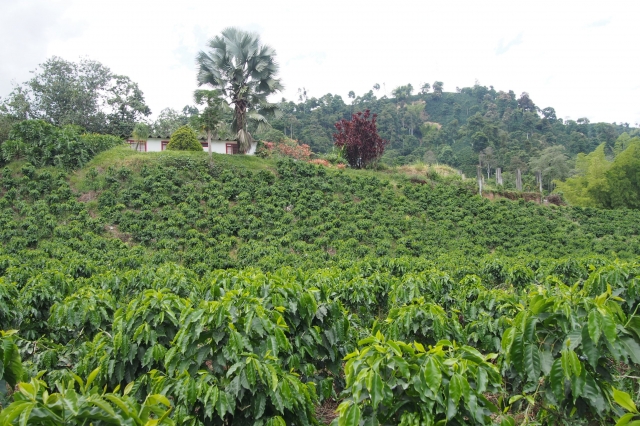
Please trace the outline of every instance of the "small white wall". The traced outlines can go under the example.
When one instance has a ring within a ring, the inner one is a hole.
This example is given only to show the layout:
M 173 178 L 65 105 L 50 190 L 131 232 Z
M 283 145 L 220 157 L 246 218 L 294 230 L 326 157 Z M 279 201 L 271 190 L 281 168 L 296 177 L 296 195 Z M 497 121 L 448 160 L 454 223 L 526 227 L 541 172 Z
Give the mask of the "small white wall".
M 147 152 L 158 152 L 162 151 L 162 147 L 161 144 L 163 139 L 157 138 L 149 138 L 147 141 Z
M 236 141 L 223 141 L 213 140 L 212 143 L 212 152 L 220 154 L 226 154 L 226 143 L 232 143 L 236 144 Z M 250 150 L 245 154 L 250 155 L 254 155 L 257 147 L 257 143 L 255 141 L 251 146 Z M 208 148 L 204 147 L 203 148 L 204 151 L 208 152 Z
M 224 141 L 212 141 L 212 152 L 215 153 L 222 154 L 226 154 L 226 144 L 230 142 Z M 204 147 L 203 148 L 204 151 L 208 152 L 208 148 Z
M 168 139 L 158 138 L 148 138 L 146 145 L 146 152 L 162 152 L 162 141 L 168 142 Z M 226 154 L 226 144 L 231 143 L 236 144 L 236 141 L 225 141 L 213 140 L 212 143 L 212 152 L 219 154 Z M 255 141 L 251 146 L 250 150 L 245 154 L 250 155 L 254 155 L 257 147 L 257 143 Z M 203 151 L 208 152 L 208 147 L 203 147 Z

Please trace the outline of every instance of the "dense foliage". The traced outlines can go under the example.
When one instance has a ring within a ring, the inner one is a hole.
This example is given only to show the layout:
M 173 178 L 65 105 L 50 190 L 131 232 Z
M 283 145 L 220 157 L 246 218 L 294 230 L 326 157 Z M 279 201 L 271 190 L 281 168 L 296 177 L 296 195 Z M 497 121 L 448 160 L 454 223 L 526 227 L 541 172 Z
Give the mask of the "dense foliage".
M 185 125 L 177 129 L 171 136 L 170 141 L 166 148 L 167 150 L 190 151 L 202 151 L 202 146 L 198 140 L 197 135 L 193 129 L 189 126 Z
M 115 136 L 90 133 L 85 133 L 79 126 L 68 125 L 57 127 L 41 120 L 27 120 L 14 124 L 9 135 L 9 139 L 0 145 L 1 157 L 0 161 L 24 160 L 38 167 L 49 166 L 54 166 L 67 170 L 73 170 L 84 166 L 97 154 L 122 143 L 121 139 Z
M 349 105 L 340 95 L 328 94 L 316 97 L 301 96 L 299 100 L 282 102 L 280 106 L 284 113 L 282 118 L 271 122 L 274 127 L 310 146 L 314 152 L 330 152 L 333 144 L 334 123 L 351 117 L 354 112 L 368 110 L 378 115 L 377 126 L 382 138 L 390 141 L 382 160 L 390 164 L 409 164 L 417 161 L 444 163 L 461 169 L 468 175 L 476 176 L 476 165 L 481 164 L 492 175 L 496 167 L 501 167 L 506 185 L 514 186 L 516 168 L 526 172 L 525 185 L 535 186 L 531 161 L 538 158 L 547 147 L 561 147 L 569 159 L 580 153 L 589 153 L 603 142 L 612 151 L 618 136 L 625 132 L 632 136 L 638 132 L 627 123 L 591 123 L 585 118 L 572 119 L 559 117 L 553 107 L 539 108 L 527 93 L 517 94 L 512 91 L 504 91 L 478 84 L 445 92 L 440 81 L 431 92 L 427 84 L 419 93 L 415 93 L 411 85 L 401 86 L 388 95 L 381 94 L 379 85 L 363 95 L 355 96 Z M 546 182 L 561 178 L 554 172 L 546 177 Z
M 167 152 L 149 157 L 124 148 L 100 155 L 88 167 L 71 176 L 57 168 L 37 168 L 23 162 L 3 168 L 0 183 L 0 323 L 8 332 L 2 334 L 0 375 L 13 387 L 0 389 L 0 419 L 6 423 L 127 424 L 255 425 L 313 424 L 332 421 L 320 415 L 323 407 L 337 407 L 336 424 L 512 424 L 526 420 L 549 424 L 610 424 L 627 411 L 632 419 L 640 364 L 640 269 L 637 213 L 539 205 L 523 201 L 487 201 L 458 179 L 434 176 L 420 181 L 366 171 L 338 170 L 290 160 L 278 162 L 218 155 L 211 164 L 204 153 Z
M 0 126 L 9 126 L 13 122 L 31 119 L 40 119 L 57 126 L 72 125 L 79 126 L 93 133 L 105 133 L 124 138 L 129 137 L 136 122 L 150 115 L 151 111 L 145 102 L 143 93 L 135 82 L 125 76 L 113 74 L 109 68 L 98 62 L 87 59 L 83 59 L 76 63 L 55 56 L 50 58 L 33 71 L 33 77 L 28 81 L 15 87 L 13 91 L 0 104 Z M 0 143 L 4 140 L 0 129 Z
M 557 191 L 562 193 L 572 204 L 582 206 L 593 206 L 607 208 L 623 208 L 640 209 L 640 138 L 629 138 L 619 137 L 618 142 L 624 141 L 625 143 L 616 146 L 620 149 L 612 162 L 606 158 L 604 144 L 588 155 L 580 154 L 576 161 L 577 174 L 563 182 L 557 182 Z
M 357 168 L 364 167 L 376 160 L 384 153 L 384 149 L 388 142 L 380 137 L 377 131 L 376 124 L 376 114 L 371 115 L 370 111 L 368 110 L 353 115 L 350 121 L 343 119 L 335 124 L 337 132 L 333 136 L 335 146 L 342 151 L 344 156 L 352 167 Z

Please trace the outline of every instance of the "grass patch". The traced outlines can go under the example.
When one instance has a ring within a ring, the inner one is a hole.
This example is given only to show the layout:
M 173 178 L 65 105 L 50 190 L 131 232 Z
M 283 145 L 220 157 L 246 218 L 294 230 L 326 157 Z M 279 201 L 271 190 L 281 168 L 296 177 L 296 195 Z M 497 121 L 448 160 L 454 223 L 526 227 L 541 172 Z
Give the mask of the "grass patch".
M 153 162 L 174 160 L 178 162 L 191 160 L 202 161 L 208 161 L 208 152 L 183 151 L 139 152 L 133 150 L 127 145 L 121 145 L 100 153 L 89 162 L 84 168 L 80 169 L 69 175 L 69 182 L 72 188 L 78 192 L 83 192 L 91 189 L 87 184 L 87 175 L 92 169 L 100 173 L 109 168 L 117 168 L 126 167 L 138 172 L 142 164 Z M 236 168 L 243 168 L 253 170 L 262 170 L 275 171 L 276 161 L 249 155 L 229 155 L 212 153 L 212 160 L 214 164 Z M 12 163 L 13 167 L 21 168 L 22 164 Z

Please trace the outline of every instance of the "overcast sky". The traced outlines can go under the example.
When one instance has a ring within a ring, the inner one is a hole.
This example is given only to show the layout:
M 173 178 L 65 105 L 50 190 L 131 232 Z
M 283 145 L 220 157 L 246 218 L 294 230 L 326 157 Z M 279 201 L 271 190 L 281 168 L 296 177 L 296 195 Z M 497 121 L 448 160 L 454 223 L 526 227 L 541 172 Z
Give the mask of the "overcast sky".
M 361 95 L 379 83 L 389 96 L 393 88 L 410 82 L 416 89 L 426 82 L 443 81 L 445 92 L 479 83 L 500 90 L 527 91 L 538 107 L 554 106 L 559 117 L 587 117 L 592 121 L 640 123 L 640 49 L 640 0 L 466 1 L 353 1 L 337 0 L 309 1 L 259 0 L 227 1 L 159 0 L 0 0 L 0 96 L 7 96 L 14 82 L 25 82 L 39 63 L 54 55 L 75 61 L 84 56 L 107 65 L 115 73 L 127 75 L 139 84 L 155 117 L 165 106 L 179 109 L 192 102 L 191 95 L 196 86 L 195 56 L 220 30 L 231 25 L 259 33 L 263 42 L 276 49 L 285 91 L 280 97 L 295 98 L 299 87 L 305 87 L 310 97 L 333 93 L 346 97 L 350 89 Z

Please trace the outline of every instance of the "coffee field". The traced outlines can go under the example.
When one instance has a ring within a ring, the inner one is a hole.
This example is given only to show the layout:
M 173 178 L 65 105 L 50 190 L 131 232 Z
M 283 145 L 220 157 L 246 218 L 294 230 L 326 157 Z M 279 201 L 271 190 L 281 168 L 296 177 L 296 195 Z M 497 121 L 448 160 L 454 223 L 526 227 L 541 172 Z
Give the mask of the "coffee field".
M 77 172 L 14 161 L 0 171 L 0 400 L 0 424 L 135 425 L 393 425 L 640 424 L 637 408 L 640 369 L 640 211 L 567 207 L 479 197 L 473 184 L 428 172 L 419 178 L 381 172 L 331 169 L 303 162 L 216 155 L 211 163 L 204 153 L 138 154 L 120 147 L 102 153 Z

